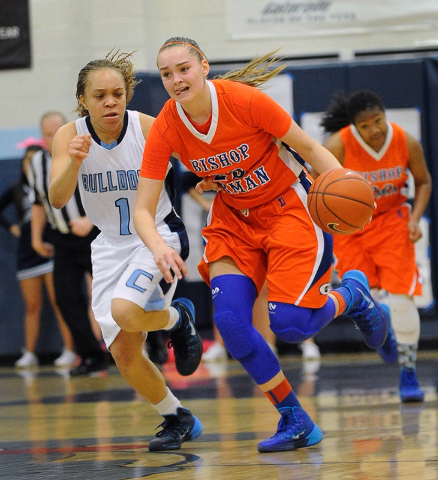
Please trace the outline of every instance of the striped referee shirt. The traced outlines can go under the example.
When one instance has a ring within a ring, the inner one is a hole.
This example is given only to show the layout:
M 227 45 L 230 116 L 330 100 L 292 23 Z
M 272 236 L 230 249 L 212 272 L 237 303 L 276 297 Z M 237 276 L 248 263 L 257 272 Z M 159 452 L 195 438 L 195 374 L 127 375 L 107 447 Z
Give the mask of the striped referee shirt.
M 67 204 L 62 209 L 56 209 L 50 204 L 48 195 L 50 178 L 51 157 L 47 150 L 43 150 L 35 153 L 32 158 L 28 176 L 30 187 L 29 199 L 32 204 L 42 205 L 45 211 L 47 220 L 53 228 L 64 234 L 70 233 L 69 222 L 86 215 L 85 211 L 82 204 L 78 187 L 76 187 L 74 194 Z

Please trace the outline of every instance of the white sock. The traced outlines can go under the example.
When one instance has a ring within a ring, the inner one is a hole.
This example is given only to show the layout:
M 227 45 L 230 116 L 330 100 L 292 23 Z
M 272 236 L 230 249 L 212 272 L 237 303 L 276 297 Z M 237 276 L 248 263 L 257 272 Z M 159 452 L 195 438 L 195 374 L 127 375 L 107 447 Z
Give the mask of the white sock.
M 167 394 L 163 400 L 157 404 L 152 405 L 158 412 L 162 416 L 166 415 L 175 414 L 178 408 L 182 406 L 180 402 L 177 397 L 176 398 L 171 391 L 167 386 Z
M 170 330 L 178 323 L 180 316 L 179 311 L 175 308 L 171 306 L 170 306 L 168 310 L 169 312 L 169 320 L 167 324 L 163 329 L 166 330 Z

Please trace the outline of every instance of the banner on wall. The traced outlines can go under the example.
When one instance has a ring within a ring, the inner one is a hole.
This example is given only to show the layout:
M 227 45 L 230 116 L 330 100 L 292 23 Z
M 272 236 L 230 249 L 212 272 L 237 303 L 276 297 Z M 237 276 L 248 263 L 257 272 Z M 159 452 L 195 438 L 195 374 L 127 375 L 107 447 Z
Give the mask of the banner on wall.
M 0 69 L 30 68 L 31 64 L 30 43 L 29 8 L 29 4 L 28 0 L 1 0 L 0 5 Z
M 248 39 L 302 37 L 337 35 L 347 35 L 377 32 L 396 32 L 413 30 L 438 29 L 438 0 L 307 0 L 285 1 L 255 0 L 227 0 L 226 6 L 227 26 L 228 35 L 233 39 Z

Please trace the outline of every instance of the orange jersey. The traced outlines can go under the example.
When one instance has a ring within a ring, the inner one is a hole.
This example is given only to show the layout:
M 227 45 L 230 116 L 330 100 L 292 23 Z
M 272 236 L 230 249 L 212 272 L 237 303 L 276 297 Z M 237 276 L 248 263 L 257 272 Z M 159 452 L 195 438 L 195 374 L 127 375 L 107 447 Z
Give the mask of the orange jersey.
M 345 158 L 344 167 L 359 171 L 372 184 L 377 208 L 374 212 L 372 221 L 358 232 L 343 236 L 334 236 L 334 252 L 338 260 L 336 268 L 341 276 L 348 270 L 359 269 L 366 275 L 372 288 L 382 288 L 391 293 L 410 295 L 421 295 L 421 281 L 415 258 L 415 246 L 409 239 L 407 224 L 410 217 L 410 208 L 406 201 L 407 168 L 409 157 L 406 135 L 403 129 L 395 124 L 389 124 L 387 138 L 380 152 L 373 151 L 362 139 L 354 127 L 349 126 L 340 131 L 345 150 Z
M 303 173 L 302 179 L 280 196 L 260 206 L 243 210 L 235 210 L 224 203 L 225 195 L 215 197 L 210 213 L 208 225 L 203 229 L 202 234 L 205 244 L 204 255 L 198 267 L 200 273 L 206 283 L 210 285 L 209 264 L 225 257 L 231 257 L 241 272 L 251 278 L 259 291 L 267 280 L 269 301 L 283 302 L 310 308 L 321 308 L 326 302 L 330 284 L 332 253 L 332 236 L 323 232 L 315 224 L 304 206 L 307 198 L 307 192 L 310 182 Z
M 239 210 L 254 207 L 272 200 L 290 188 L 296 181 L 303 168 L 302 164 L 279 139 L 285 135 L 289 129 L 292 121 L 288 113 L 267 95 L 258 89 L 244 84 L 227 80 L 213 80 L 208 82 L 211 94 L 212 106 L 212 114 L 211 123 L 206 133 L 200 133 L 193 125 L 180 105 L 172 99 L 168 100 L 153 124 L 147 138 L 140 175 L 147 178 L 164 179 L 171 154 L 176 152 L 185 166 L 200 177 L 212 176 L 223 185 L 225 192 L 220 192 L 226 204 Z
M 422 295 L 422 282 L 415 258 L 415 246 L 409 239 L 407 226 L 410 216 L 410 206 L 406 204 L 387 211 L 384 215 L 378 215 L 361 231 L 348 235 L 334 235 L 334 252 L 338 260 L 335 267 L 341 277 L 349 270 L 354 269 L 361 270 L 367 277 L 371 288 L 384 289 L 391 293 L 409 295 Z
M 407 199 L 407 182 L 408 176 L 406 171 L 409 160 L 409 154 L 405 131 L 399 126 L 390 122 L 385 143 L 380 151 L 376 152 L 367 145 L 355 128 L 351 125 L 340 130 L 340 135 L 344 145 L 345 157 L 344 167 L 360 172 L 371 183 L 377 207 L 372 216 L 376 216 L 395 207 L 403 204 Z

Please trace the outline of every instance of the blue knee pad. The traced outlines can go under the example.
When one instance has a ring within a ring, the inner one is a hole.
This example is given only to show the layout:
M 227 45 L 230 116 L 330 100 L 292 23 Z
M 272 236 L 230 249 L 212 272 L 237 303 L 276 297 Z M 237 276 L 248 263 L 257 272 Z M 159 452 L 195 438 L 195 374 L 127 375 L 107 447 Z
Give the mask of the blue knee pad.
M 214 319 L 216 326 L 228 350 L 232 357 L 238 360 L 247 356 L 253 351 L 257 342 L 252 331 L 254 328 L 252 325 L 252 312 L 257 293 L 256 289 L 252 280 L 245 276 L 239 275 L 224 275 L 214 278 L 211 282 L 211 288 L 214 307 L 215 310 Z
M 213 301 L 215 309 L 214 319 L 217 327 L 231 356 L 239 361 L 257 384 L 264 384 L 280 372 L 280 365 L 277 358 L 265 340 L 252 324 L 253 307 L 257 293 L 254 284 L 249 278 L 241 275 L 223 275 L 212 280 L 211 284 Z
M 215 322 L 227 348 L 232 357 L 237 359 L 258 385 L 266 383 L 279 373 L 281 369 L 278 359 L 261 335 L 252 325 L 246 325 L 239 321 L 239 318 L 234 316 L 231 312 L 224 312 L 219 314 L 215 314 Z
M 249 323 L 241 321 L 239 317 L 229 311 L 214 314 L 214 322 L 231 356 L 237 360 L 241 360 L 251 354 L 256 348 L 258 343 L 251 330 L 254 328 L 249 321 Z
M 333 320 L 335 313 L 335 304 L 329 296 L 326 304 L 317 310 L 279 302 L 269 302 L 269 312 L 272 330 L 282 340 L 289 343 L 301 343 L 317 334 L 320 330 Z

